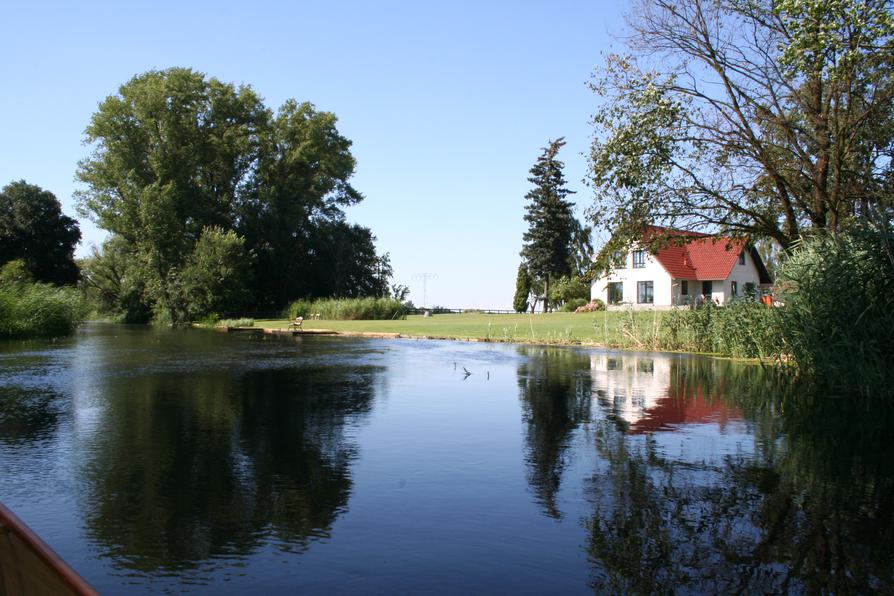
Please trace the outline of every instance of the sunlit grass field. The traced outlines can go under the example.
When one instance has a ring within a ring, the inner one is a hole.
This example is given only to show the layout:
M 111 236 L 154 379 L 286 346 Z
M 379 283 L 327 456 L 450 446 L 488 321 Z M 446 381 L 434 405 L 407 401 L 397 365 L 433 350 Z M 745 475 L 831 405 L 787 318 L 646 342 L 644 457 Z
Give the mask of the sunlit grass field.
M 625 346 L 629 344 L 631 335 L 642 335 L 660 327 L 662 313 L 654 311 L 628 312 L 617 311 L 603 312 L 589 313 L 487 314 L 480 313 L 460 314 L 438 314 L 431 317 L 412 315 L 403 320 L 363 320 L 359 321 L 305 320 L 302 328 L 310 330 L 330 330 L 338 332 L 371 333 L 397 333 L 409 336 L 467 339 L 481 339 L 494 341 L 597 344 L 611 346 Z M 265 328 L 287 328 L 289 320 L 257 320 L 254 325 Z M 635 334 L 628 333 L 632 324 L 641 333 Z

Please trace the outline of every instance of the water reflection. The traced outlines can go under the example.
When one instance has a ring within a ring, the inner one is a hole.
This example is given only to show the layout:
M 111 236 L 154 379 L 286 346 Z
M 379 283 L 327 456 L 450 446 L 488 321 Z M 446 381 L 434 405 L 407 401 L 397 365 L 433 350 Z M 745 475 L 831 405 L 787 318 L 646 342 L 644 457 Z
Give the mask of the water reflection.
M 302 551 L 312 539 L 327 536 L 336 516 L 345 508 L 351 488 L 350 462 L 356 449 L 345 436 L 345 421 L 369 411 L 378 368 L 361 365 L 336 378 L 330 369 L 291 368 L 230 373 L 219 371 L 147 376 L 110 383 L 105 392 L 109 397 L 99 424 L 103 431 L 97 440 L 89 466 L 86 522 L 90 534 L 120 564 L 132 570 L 148 571 L 189 567 L 215 556 L 247 555 L 265 539 L 276 538 L 283 549 Z
M 580 428 L 599 458 L 583 487 L 591 511 L 582 521 L 588 535 L 587 550 L 592 566 L 592 587 L 598 591 L 647 592 L 685 589 L 700 592 L 759 592 L 812 591 L 871 592 L 892 587 L 892 545 L 894 541 L 894 451 L 889 435 L 894 421 L 891 407 L 823 396 L 807 398 L 754 366 L 666 355 L 613 354 L 524 349 L 529 359 L 517 369 L 527 435 L 529 478 L 537 500 L 552 518 L 563 515 L 555 505 L 574 430 Z

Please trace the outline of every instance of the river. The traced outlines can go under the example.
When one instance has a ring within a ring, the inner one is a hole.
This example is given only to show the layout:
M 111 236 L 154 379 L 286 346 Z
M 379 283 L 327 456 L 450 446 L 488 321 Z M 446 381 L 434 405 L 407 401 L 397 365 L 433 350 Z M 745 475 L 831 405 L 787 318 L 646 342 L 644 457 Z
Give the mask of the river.
M 891 406 L 870 399 L 800 393 L 759 366 L 694 356 L 459 342 L 310 337 L 283 338 L 89 323 L 67 340 L 0 343 L 0 498 L 102 593 L 420 593 L 763 592 L 888 592 L 894 589 L 894 417 Z

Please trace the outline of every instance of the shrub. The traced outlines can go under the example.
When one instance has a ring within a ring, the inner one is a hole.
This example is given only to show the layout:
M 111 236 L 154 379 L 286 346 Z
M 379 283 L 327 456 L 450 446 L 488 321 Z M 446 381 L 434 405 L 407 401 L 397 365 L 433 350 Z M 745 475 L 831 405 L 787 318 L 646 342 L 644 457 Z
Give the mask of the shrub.
M 604 311 L 606 307 L 603 301 L 599 299 L 595 299 L 577 308 L 574 312 L 581 313 L 593 312 L 600 311 Z
M 562 312 L 577 312 L 586 305 L 589 304 L 587 300 L 583 298 L 575 298 L 565 302 L 561 309 Z M 585 311 L 579 311 L 582 312 L 587 312 Z

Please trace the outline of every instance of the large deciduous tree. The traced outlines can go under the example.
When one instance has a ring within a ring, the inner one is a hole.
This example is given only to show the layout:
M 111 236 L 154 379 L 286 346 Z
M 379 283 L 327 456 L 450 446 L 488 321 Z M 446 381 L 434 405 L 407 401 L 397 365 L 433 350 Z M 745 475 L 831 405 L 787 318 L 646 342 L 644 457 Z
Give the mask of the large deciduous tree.
M 572 245 L 576 224 L 572 211 L 572 204 L 565 198 L 573 192 L 566 188 L 563 172 L 564 164 L 557 159 L 557 153 L 565 143 L 562 137 L 547 146 L 530 171 L 531 175 L 528 179 L 534 187 L 526 194 L 527 203 L 524 218 L 529 227 L 523 236 L 524 243 L 521 253 L 529 273 L 544 283 L 544 296 L 549 296 L 550 280 L 569 274 L 573 264 Z M 544 300 L 544 312 L 548 311 L 549 299 Z
M 363 198 L 348 182 L 356 168 L 349 141 L 338 132 L 334 114 L 316 110 L 312 104 L 289 100 L 276 112 L 267 108 L 251 87 L 228 84 L 189 69 L 174 68 L 137 75 L 101 103 L 86 130 L 86 140 L 94 147 L 91 155 L 80 163 L 77 176 L 86 185 L 79 198 L 82 211 L 122 240 L 136 270 L 128 278 L 141 280 L 146 304 L 167 313 L 174 322 L 200 315 L 201 304 L 184 305 L 184 296 L 209 296 L 213 288 L 198 289 L 195 284 L 210 277 L 193 275 L 186 270 L 208 259 L 196 252 L 204 232 L 210 228 L 222 249 L 216 256 L 242 251 L 241 266 L 251 267 L 251 275 L 235 275 L 241 283 L 250 283 L 251 303 L 257 308 L 276 308 L 297 297 L 321 295 L 352 295 L 380 291 L 381 257 L 367 258 L 370 251 L 376 257 L 372 234 L 364 228 L 351 229 L 353 241 L 339 243 L 339 263 L 354 263 L 354 269 L 337 282 L 325 285 L 315 271 L 332 256 L 331 230 L 344 228 L 342 208 Z M 243 292 L 228 292 L 235 302 L 200 299 L 207 308 L 229 310 L 244 302 Z M 187 279 L 192 279 L 190 292 L 182 292 Z
M 860 217 L 881 212 L 891 218 L 894 87 L 894 29 L 888 0 L 642 0 L 629 17 L 628 54 L 610 56 L 594 78 L 593 88 L 602 101 L 595 115 L 596 135 L 591 154 L 591 179 L 598 195 L 592 215 L 606 227 L 635 237 L 646 223 L 774 239 L 785 249 L 805 231 L 826 230 L 835 234 Z
M 81 236 L 77 222 L 62 213 L 60 203 L 52 193 L 22 180 L 8 184 L 0 192 L 0 264 L 14 260 L 21 259 L 35 280 L 59 284 L 69 284 L 78 281 L 79 273 L 73 257 L 75 247 Z

